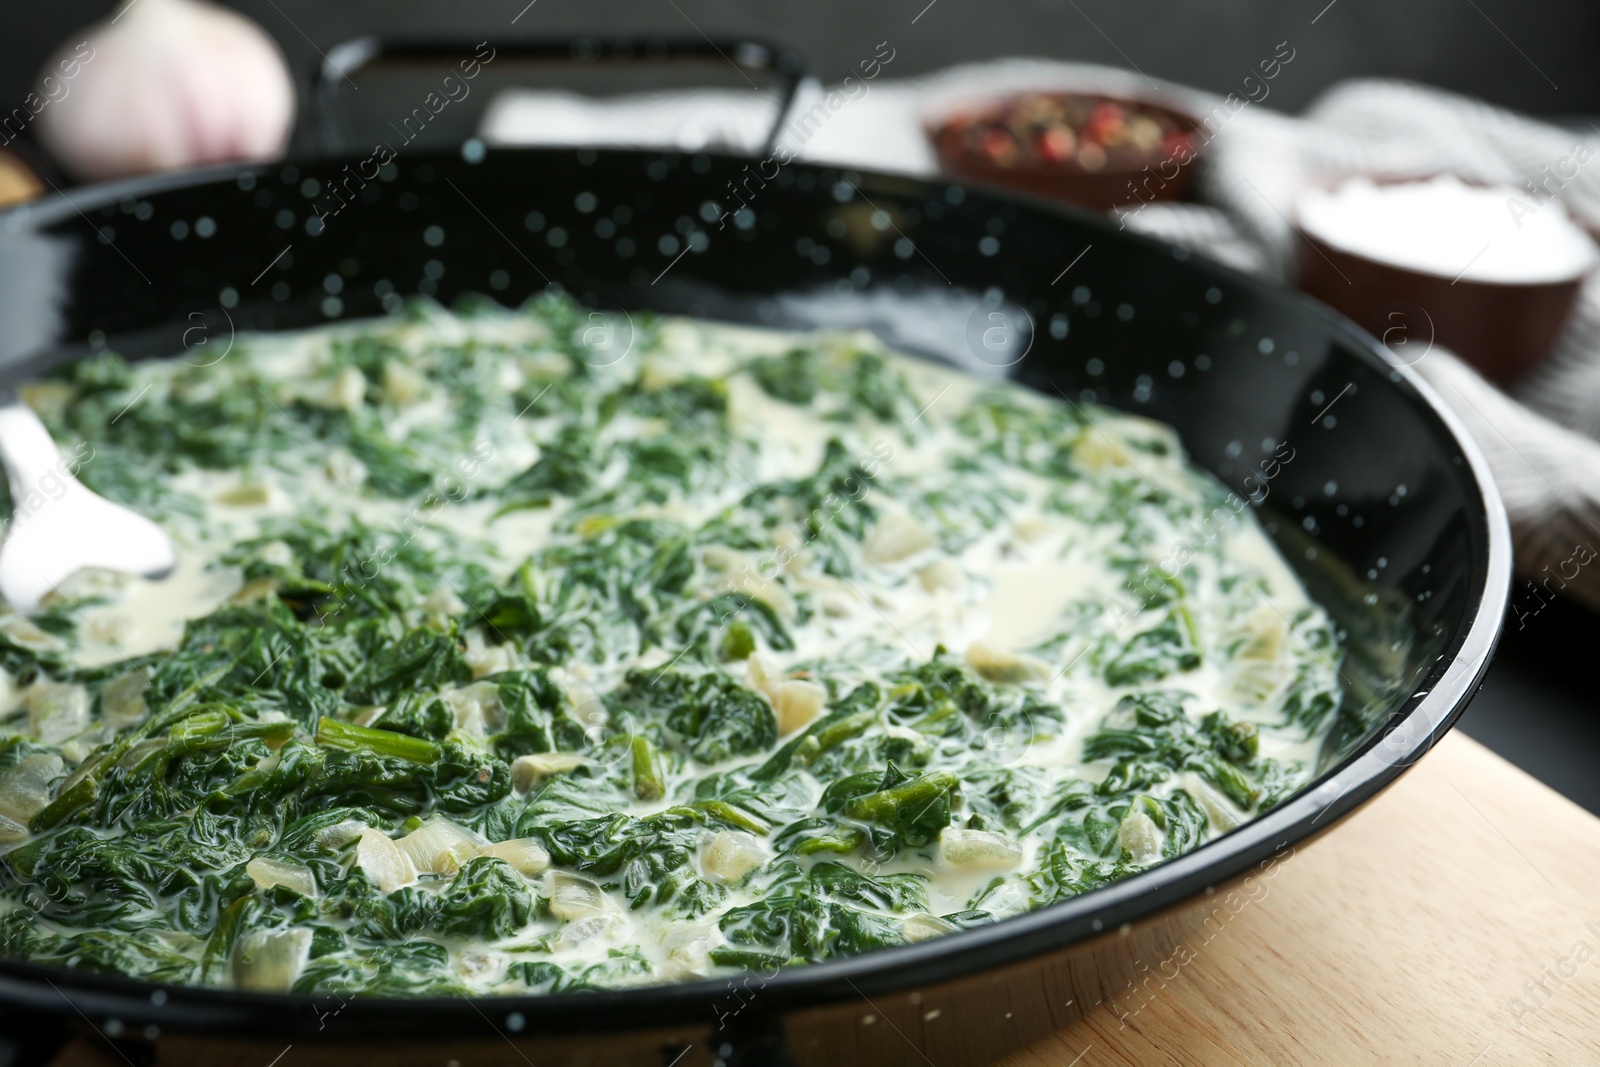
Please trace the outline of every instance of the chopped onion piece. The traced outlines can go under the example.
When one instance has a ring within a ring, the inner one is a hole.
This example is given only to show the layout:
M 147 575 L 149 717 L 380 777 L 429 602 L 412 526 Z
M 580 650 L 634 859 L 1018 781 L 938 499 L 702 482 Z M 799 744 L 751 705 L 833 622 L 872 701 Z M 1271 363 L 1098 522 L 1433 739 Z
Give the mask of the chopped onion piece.
M 967 663 L 978 673 L 989 681 L 1005 684 L 1019 684 L 1027 682 L 1046 682 L 1050 680 L 1052 672 L 1049 666 L 1036 658 L 1017 654 L 991 647 L 980 642 L 974 642 L 968 649 L 966 656 Z
M 25 825 L 53 799 L 52 784 L 64 774 L 64 763 L 59 755 L 39 753 L 24 759 L 0 779 L 0 814 Z
M 356 411 L 363 405 L 367 385 L 366 378 L 358 368 L 348 365 L 339 369 L 321 391 L 307 390 L 302 398 L 313 405 L 334 410 Z
M 917 569 L 916 575 L 924 590 L 930 593 L 946 592 L 959 593 L 965 588 L 966 581 L 964 573 L 953 560 L 940 558 Z
M 794 599 L 782 583 L 774 579 L 768 579 L 751 567 L 727 577 L 719 584 L 718 588 L 744 595 L 766 605 L 785 621 L 793 621 L 796 617 L 797 609 Z
M 457 973 L 469 979 L 490 980 L 503 975 L 507 964 L 507 959 L 504 954 L 498 952 L 475 950 L 467 950 L 455 953 L 454 964 Z
M 119 729 L 136 723 L 145 716 L 147 709 L 144 694 L 148 686 L 148 679 L 140 671 L 130 671 L 111 680 L 101 691 L 101 704 L 102 716 L 107 724 Z
M 271 502 L 272 492 L 270 485 L 254 481 L 244 481 L 238 485 L 219 492 L 213 497 L 218 503 L 229 506 L 245 507 L 262 506 Z
M 313 845 L 320 850 L 337 850 L 359 837 L 366 828 L 365 824 L 353 819 L 346 819 L 323 828 L 313 835 Z
M 83 685 L 49 682 L 37 682 L 28 689 L 27 700 L 30 728 L 36 737 L 44 744 L 58 744 L 88 728 L 90 703 L 87 689 Z
M 844 618 L 854 615 L 863 602 L 861 595 L 847 583 L 824 575 L 796 574 L 792 582 L 798 590 L 812 594 L 827 617 Z
M 939 839 L 940 852 L 945 861 L 953 866 L 992 868 L 1016 867 L 1024 858 L 1021 845 L 1003 835 L 988 831 L 948 827 L 941 832 Z
M 1240 659 L 1235 662 L 1227 687 L 1228 692 L 1249 704 L 1259 706 L 1267 704 L 1292 676 L 1292 671 L 1286 663 Z
M 736 831 L 721 831 L 714 835 L 705 850 L 702 865 L 707 875 L 729 883 L 738 883 L 751 871 L 763 865 L 769 858 L 765 849 L 758 840 L 748 833 Z
M 441 815 L 435 814 L 427 819 L 420 827 L 396 841 L 396 845 L 410 860 L 418 872 L 441 874 L 454 874 L 469 860 L 484 853 L 490 844 L 482 836 L 457 825 Z
M 432 591 L 423 601 L 421 605 L 422 610 L 432 615 L 447 617 L 463 613 L 468 609 L 453 589 L 448 586 L 440 586 Z
M 909 942 L 920 942 L 955 932 L 959 929 L 956 925 L 935 915 L 924 913 L 917 913 L 907 917 L 902 925 L 902 932 Z
M 420 399 L 428 389 L 428 380 L 426 376 L 396 360 L 390 360 L 384 364 L 381 397 L 386 403 L 397 406 L 406 406 Z
M 785 735 L 808 725 L 820 715 L 827 698 L 827 691 L 825 687 L 815 682 L 804 680 L 787 680 L 777 686 L 777 695 L 773 702 L 778 722 L 779 733 Z
M 1289 637 L 1288 623 L 1284 616 L 1270 605 L 1263 604 L 1236 626 L 1232 627 L 1224 643 L 1235 649 L 1228 687 L 1229 692 L 1253 704 L 1264 704 L 1288 682 L 1293 673 L 1292 663 L 1286 662 L 1283 653 Z
M 886 511 L 874 524 L 867 534 L 863 544 L 863 557 L 868 563 L 879 564 L 896 562 L 905 559 L 934 546 L 934 538 L 916 519 L 900 511 Z
M 599 914 L 590 914 L 564 925 L 552 943 L 555 949 L 577 949 L 582 948 L 602 939 L 624 924 L 624 917 L 614 912 L 608 912 Z
M 388 893 L 417 881 L 417 873 L 409 856 L 390 838 L 380 830 L 367 827 L 360 830 L 356 851 L 356 866 L 360 867 L 381 891 Z
M 475 630 L 469 632 L 466 639 L 466 647 L 463 654 L 475 680 L 498 673 L 516 669 L 518 665 L 517 654 L 511 644 L 497 645 L 488 644 L 480 633 Z
M 504 711 L 499 700 L 499 688 L 496 683 L 476 682 L 463 688 L 443 692 L 440 697 L 454 713 L 456 728 L 473 737 L 483 738 L 503 725 Z
M 324 472 L 330 480 L 356 489 L 366 483 L 369 476 L 369 470 L 366 464 L 345 448 L 332 448 L 325 455 Z
M 101 724 L 90 728 L 61 743 L 59 747 L 59 752 L 64 760 L 75 765 L 81 764 L 99 747 L 112 739 L 114 732 L 111 727 Z
M 744 682 L 745 686 L 767 696 L 774 708 L 780 734 L 787 734 L 814 721 L 820 713 L 827 697 L 826 689 L 818 683 L 786 678 L 776 663 L 759 652 L 747 657 Z
M 610 722 L 610 714 L 604 703 L 593 689 L 582 682 L 571 683 L 568 692 L 569 714 L 578 722 L 587 729 L 603 726 Z
M 276 592 L 281 583 L 275 578 L 262 578 L 245 583 L 230 599 L 230 603 L 241 604 L 253 604 L 266 599 L 269 594 Z
M 15 821 L 8 817 L 0 816 L 0 844 L 15 844 L 26 840 L 29 836 L 29 831 L 25 825 Z
M 489 846 L 483 854 L 503 860 L 522 874 L 530 876 L 542 873 L 549 866 L 549 855 L 543 844 L 535 838 L 519 838 L 496 843 Z
M 31 652 L 58 654 L 66 651 L 68 647 L 63 639 L 42 629 L 25 616 L 14 614 L 0 615 L 0 631 L 11 643 Z
M 278 857 L 266 856 L 257 856 L 246 865 L 246 872 L 260 889 L 266 890 L 281 885 L 305 897 L 315 897 L 317 892 L 316 882 L 311 870 L 302 864 Z
M 604 891 L 599 884 L 582 877 L 559 871 L 550 871 L 546 876 L 546 888 L 549 898 L 549 912 L 560 919 L 571 921 L 602 915 L 608 911 L 608 903 Z
M 1206 814 L 1213 828 L 1220 833 L 1229 831 L 1244 822 L 1247 816 L 1233 805 L 1231 801 L 1192 770 L 1185 775 L 1182 788 L 1191 795 Z
M 1160 858 L 1163 840 L 1161 830 L 1149 815 L 1135 808 L 1131 808 L 1119 825 L 1118 838 L 1120 845 L 1129 852 L 1135 864 L 1146 865 Z
M 584 757 L 569 753 L 539 753 L 519 756 L 512 762 L 511 769 L 513 785 L 520 792 L 529 792 L 547 777 L 568 772 L 588 762 Z
M 351 723 L 360 726 L 372 726 L 379 721 L 387 710 L 387 706 L 377 705 L 361 707 L 354 711 L 350 718 Z
M 744 682 L 746 687 L 762 693 L 775 702 L 779 688 L 783 680 L 780 668 L 768 657 L 760 653 L 754 653 L 747 658 Z
M 683 980 L 696 977 L 704 977 L 710 972 L 709 953 L 712 943 L 710 928 L 705 924 L 687 924 L 675 923 L 663 934 L 662 945 L 666 952 L 661 973 L 663 978 L 670 980 Z
M 1175 431 L 1163 424 L 1142 416 L 1118 415 L 1097 417 L 1089 428 L 1082 434 L 1072 448 L 1074 460 L 1094 471 L 1112 467 L 1125 469 L 1133 465 L 1129 451 L 1160 449 L 1164 455 L 1183 455 L 1183 450 Z
M 253 931 L 241 938 L 235 950 L 233 965 L 234 982 L 239 989 L 258 992 L 289 992 L 307 964 L 313 931 L 302 926 L 275 930 Z
M 542 350 L 515 357 L 521 369 L 530 377 L 537 381 L 548 382 L 566 378 L 572 375 L 574 361 L 563 353 L 547 350 Z
M 255 764 L 252 770 L 262 774 L 270 774 L 282 763 L 282 752 L 281 748 L 271 750 Z
M 708 569 L 720 573 L 735 571 L 741 568 L 753 568 L 754 561 L 750 554 L 723 545 L 713 544 L 705 547 L 702 551 L 702 561 Z

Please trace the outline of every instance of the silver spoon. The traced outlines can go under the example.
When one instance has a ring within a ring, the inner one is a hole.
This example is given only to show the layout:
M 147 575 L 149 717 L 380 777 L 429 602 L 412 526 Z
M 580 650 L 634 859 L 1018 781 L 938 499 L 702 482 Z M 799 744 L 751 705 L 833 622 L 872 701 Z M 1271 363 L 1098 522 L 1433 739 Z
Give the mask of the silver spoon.
M 14 507 L 8 532 L 0 546 L 0 594 L 15 610 L 25 613 L 35 610 L 43 597 L 75 573 L 89 567 L 155 578 L 165 577 L 176 566 L 176 553 L 169 535 L 149 519 L 96 495 L 75 479 L 38 416 L 23 403 L 12 401 L 0 404 L 0 458 L 9 482 Z

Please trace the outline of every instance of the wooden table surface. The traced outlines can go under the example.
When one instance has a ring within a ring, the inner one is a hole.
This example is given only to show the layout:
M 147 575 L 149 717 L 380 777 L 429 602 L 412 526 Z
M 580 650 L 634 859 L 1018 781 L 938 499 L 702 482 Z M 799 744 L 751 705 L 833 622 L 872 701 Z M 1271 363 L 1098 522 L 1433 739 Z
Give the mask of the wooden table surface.
M 1502 1064 L 1600 1065 L 1600 821 L 1465 736 L 1454 732 L 1389 790 L 1323 836 L 1289 855 L 1250 891 L 1198 918 L 1187 943 L 1166 960 L 1152 961 L 1143 981 L 1090 1010 L 1082 1020 L 1003 1060 L 1006 1067 L 1085 1067 L 1143 1065 L 1414 1063 L 1484 1067 Z M 125 1062 L 101 1039 L 75 1041 L 56 1061 L 57 1067 L 115 1067 Z M 936 1047 L 928 1056 L 930 1067 L 941 1067 Z
M 1502 1064 L 1600 1064 L 1600 821 L 1459 732 L 1454 732 L 1390 789 L 1316 841 L 1298 850 L 1238 908 L 1197 929 L 1173 958 L 1156 965 L 1136 989 L 1096 1007 L 1083 1020 L 1003 1060 L 1006 1067 L 1094 1067 L 1101 1065 L 1414 1063 L 1486 1067 Z

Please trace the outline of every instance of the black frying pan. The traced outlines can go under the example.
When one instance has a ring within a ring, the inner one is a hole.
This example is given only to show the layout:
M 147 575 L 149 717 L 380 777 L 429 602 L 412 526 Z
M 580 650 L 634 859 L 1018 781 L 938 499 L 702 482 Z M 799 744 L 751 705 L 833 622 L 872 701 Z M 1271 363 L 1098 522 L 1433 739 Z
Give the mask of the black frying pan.
M 855 325 L 876 330 L 889 344 L 1074 399 L 1109 404 L 1175 424 L 1194 459 L 1244 495 L 1248 476 L 1285 441 L 1295 454 L 1269 481 L 1261 517 L 1303 580 L 1348 631 L 1346 711 L 1312 787 L 1258 819 L 1188 854 L 1112 886 L 1001 923 L 910 946 L 759 976 L 600 993 L 463 1000 L 295 997 L 170 988 L 0 959 L 0 1022 L 20 1033 L 95 1028 L 154 1045 L 163 1062 L 230 1062 L 212 1039 L 255 1042 L 237 1062 L 264 1064 L 291 1042 L 302 1064 L 318 1049 L 398 1063 L 671 1060 L 687 1044 L 700 1062 L 721 1046 L 732 1060 L 781 1059 L 783 1034 L 803 1061 L 982 1061 L 1067 1022 L 1085 1005 L 1121 987 L 1132 956 L 1170 940 L 1173 909 L 1336 823 L 1422 756 L 1460 714 L 1488 665 L 1506 602 L 1512 553 L 1504 515 L 1482 459 L 1442 404 L 1370 337 L 1306 299 L 1212 263 L 1203 254 L 1119 231 L 1097 217 L 939 182 L 788 163 L 748 198 L 747 214 L 718 227 L 728 188 L 759 160 L 717 155 L 586 149 L 468 148 L 405 152 L 313 233 L 311 181 L 325 189 L 368 155 L 164 177 L 80 190 L 0 217 L 0 374 L 7 382 L 106 345 L 135 358 L 227 345 L 234 331 L 292 329 L 381 314 L 391 294 L 488 294 L 509 306 L 556 285 L 588 304 L 792 327 Z M 1385 666 L 1381 651 L 1399 641 L 1402 655 Z

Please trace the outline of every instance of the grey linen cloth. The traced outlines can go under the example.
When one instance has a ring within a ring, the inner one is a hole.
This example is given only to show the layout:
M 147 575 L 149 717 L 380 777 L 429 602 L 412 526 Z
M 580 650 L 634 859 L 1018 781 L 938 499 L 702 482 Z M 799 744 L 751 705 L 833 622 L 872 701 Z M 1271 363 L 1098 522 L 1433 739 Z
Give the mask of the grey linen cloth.
M 1293 284 L 1298 240 L 1290 222 L 1294 199 L 1308 183 L 1354 172 L 1393 176 L 1451 173 L 1467 180 L 1524 188 L 1539 182 L 1583 225 L 1600 232 L 1600 129 L 1577 134 L 1440 90 L 1381 79 L 1339 83 L 1294 118 L 1268 109 L 1269 84 L 1236 94 L 1232 102 L 1175 85 L 1159 86 L 1210 118 L 1198 203 L 1142 205 L 1123 216 L 1124 226 L 1200 250 L 1242 270 Z M 1440 346 L 1431 347 L 1413 366 L 1457 414 L 1486 456 L 1507 508 L 1516 545 L 1515 615 L 1532 614 L 1557 591 L 1600 607 L 1600 526 L 1600 276 L 1587 281 L 1576 311 L 1548 360 L 1508 392 L 1498 389 Z M 1146 93 L 1155 82 L 1115 68 L 1020 59 L 958 67 L 917 79 L 893 80 L 887 63 L 880 79 L 807 89 L 780 141 L 795 158 L 931 176 L 938 166 L 923 131 L 924 123 L 968 101 L 1028 87 Z M 485 117 L 484 136 L 502 144 L 583 140 L 698 146 L 728 144 L 754 149 L 770 119 L 770 106 L 743 93 L 692 91 L 584 102 L 559 94 L 516 91 L 496 100 Z M 1527 191 L 1522 198 L 1531 207 L 1540 201 Z
M 1295 192 L 1309 182 L 1354 171 L 1381 174 L 1452 173 L 1466 179 L 1523 188 L 1535 181 L 1562 201 L 1571 215 L 1591 229 L 1600 229 L 1600 165 L 1590 139 L 1465 98 L 1418 85 L 1363 79 L 1337 85 L 1295 119 L 1246 108 L 1214 138 L 1212 165 L 1202 181 L 1203 205 L 1149 206 L 1127 218 L 1130 227 L 1219 254 L 1247 270 L 1292 282 L 1297 239 L 1288 221 Z M 1547 361 L 1507 393 L 1499 390 L 1446 350 L 1434 346 L 1413 365 L 1455 411 L 1485 454 L 1506 505 L 1515 538 L 1518 580 L 1513 599 L 1514 616 L 1536 613 L 1543 601 L 1560 591 L 1600 608 L 1600 567 L 1587 567 L 1600 553 L 1600 274 L 1587 281 L 1573 317 Z M 1519 199 L 1533 207 L 1540 202 L 1526 190 Z

